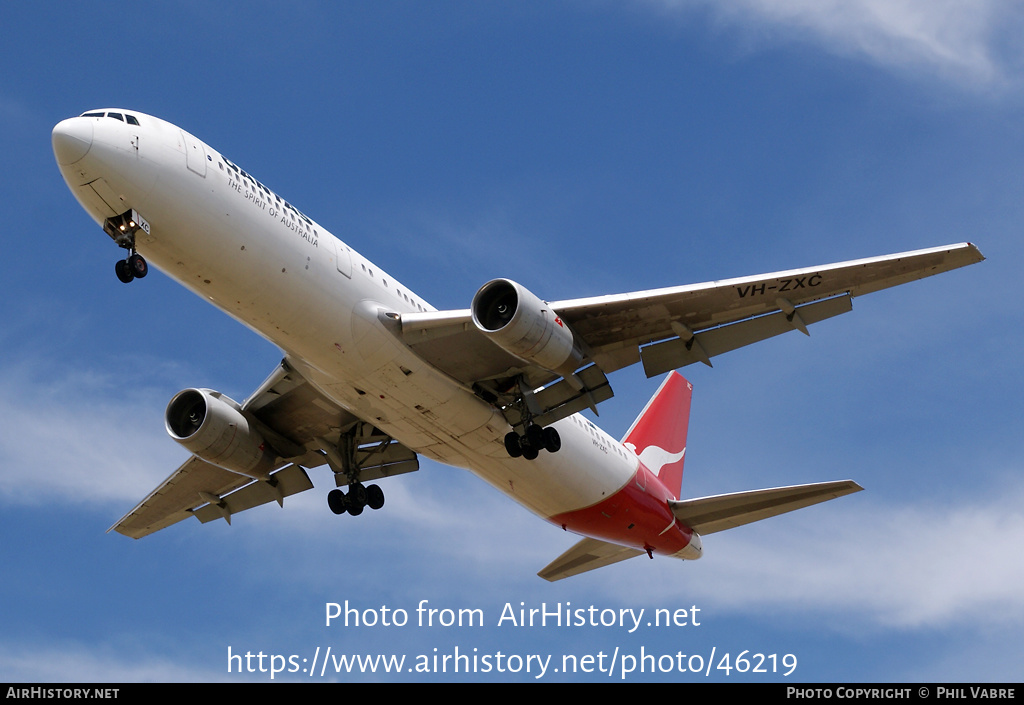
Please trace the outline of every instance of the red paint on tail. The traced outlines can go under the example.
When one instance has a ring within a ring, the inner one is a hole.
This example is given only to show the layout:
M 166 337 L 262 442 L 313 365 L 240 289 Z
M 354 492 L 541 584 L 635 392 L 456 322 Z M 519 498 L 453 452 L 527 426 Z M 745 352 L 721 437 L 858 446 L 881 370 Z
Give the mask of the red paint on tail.
M 680 495 L 692 393 L 692 385 L 677 372 L 671 372 L 625 435 L 622 443 L 637 455 L 645 467 L 658 477 L 661 482 L 677 499 Z

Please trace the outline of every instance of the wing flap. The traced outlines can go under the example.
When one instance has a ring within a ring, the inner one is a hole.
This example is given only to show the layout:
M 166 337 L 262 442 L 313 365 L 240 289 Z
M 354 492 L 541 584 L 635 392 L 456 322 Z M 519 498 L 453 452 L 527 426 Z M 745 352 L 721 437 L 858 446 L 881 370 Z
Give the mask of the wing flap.
M 611 398 L 614 394 L 604 373 L 595 365 L 591 365 L 572 375 L 573 382 L 563 379 L 542 389 L 523 395 L 533 415 L 532 422 L 542 426 L 546 426 L 588 408 L 596 410 L 597 404 Z M 503 414 L 513 428 L 525 423 L 521 410 L 511 406 L 503 409 Z
M 375 429 L 370 429 L 367 436 L 356 437 L 353 460 L 358 468 L 360 481 L 367 482 L 396 475 L 417 471 L 419 467 L 418 457 L 416 453 L 388 436 L 381 434 Z M 332 468 L 335 472 L 335 480 L 338 487 L 349 484 L 349 479 L 343 459 L 332 448 L 326 451 L 331 457 Z
M 222 518 L 230 522 L 231 515 L 271 502 L 278 501 L 283 506 L 283 498 L 314 488 L 305 471 L 300 466 L 291 465 L 272 474 L 270 482 L 256 480 L 225 496 L 218 497 L 219 502 L 210 502 L 192 512 L 203 524 Z
M 702 536 L 747 524 L 863 490 L 861 486 L 851 480 L 845 480 L 748 491 L 679 501 L 669 501 L 669 507 L 678 520 Z
M 538 573 L 539 577 L 552 582 L 573 576 L 644 554 L 644 551 L 615 544 L 591 538 L 584 538 L 552 562 Z
M 844 294 L 859 296 L 979 262 L 985 258 L 971 242 L 782 272 L 625 294 L 554 302 L 550 305 L 592 349 L 594 358 L 607 373 L 619 368 L 602 360 L 625 348 L 677 336 L 671 324 L 674 320 L 696 332 L 780 310 L 780 298 L 795 306 Z
M 135 539 L 141 538 L 190 517 L 193 509 L 205 503 L 201 493 L 219 496 L 229 493 L 250 482 L 250 478 L 227 471 L 193 456 L 181 466 L 138 505 L 109 529 Z
M 851 296 L 845 295 L 802 306 L 794 309 L 794 314 L 788 315 L 783 311 L 722 326 L 697 334 L 688 341 L 679 337 L 640 348 L 640 354 L 646 375 L 652 377 L 697 362 L 705 362 L 710 365 L 709 358 L 797 329 L 806 332 L 806 326 L 851 311 L 852 307 Z

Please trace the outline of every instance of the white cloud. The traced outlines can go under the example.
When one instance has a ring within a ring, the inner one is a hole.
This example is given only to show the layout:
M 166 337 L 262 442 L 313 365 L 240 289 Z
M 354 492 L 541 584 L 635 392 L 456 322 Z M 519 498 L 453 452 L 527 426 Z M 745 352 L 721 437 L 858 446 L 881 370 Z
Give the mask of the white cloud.
M 161 413 L 166 400 L 139 381 L 39 362 L 9 363 L 0 373 L 0 454 L 0 500 L 26 505 L 57 500 L 74 503 L 139 501 L 186 458 L 188 454 L 168 441 L 162 426 Z
M 742 27 L 750 39 L 777 38 L 788 35 L 812 40 L 834 53 L 861 57 L 885 66 L 914 71 L 922 70 L 962 83 L 989 86 L 1007 81 L 1020 57 L 1017 49 L 1010 55 L 1012 38 L 1019 36 L 1024 13 L 1019 5 L 1003 0 L 738 0 L 727 4 L 704 0 L 648 0 L 672 12 L 706 8 L 721 24 Z
M 32 646 L 0 644 L 0 670 L 9 682 L 34 683 L 57 683 L 194 682 L 208 682 L 228 679 L 226 671 L 216 671 L 200 668 L 192 668 L 158 657 L 148 657 L 135 654 L 128 656 L 105 647 L 93 645 L 73 645 L 37 648 Z

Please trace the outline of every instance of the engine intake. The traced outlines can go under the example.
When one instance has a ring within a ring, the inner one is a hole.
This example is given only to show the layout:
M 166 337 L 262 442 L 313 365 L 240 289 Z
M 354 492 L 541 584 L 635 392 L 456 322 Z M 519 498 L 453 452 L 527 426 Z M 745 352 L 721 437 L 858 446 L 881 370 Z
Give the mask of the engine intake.
M 261 434 L 250 426 L 249 422 L 232 400 L 211 389 L 185 389 L 173 397 L 165 411 L 165 425 L 170 436 L 202 460 L 232 472 L 259 479 L 266 479 L 273 468 L 276 456 L 267 446 Z
M 520 284 L 506 279 L 495 279 L 483 285 L 475 295 L 471 306 L 472 318 L 477 328 L 503 349 L 521 359 L 563 376 L 571 375 L 579 366 L 583 356 L 572 332 L 548 305 Z

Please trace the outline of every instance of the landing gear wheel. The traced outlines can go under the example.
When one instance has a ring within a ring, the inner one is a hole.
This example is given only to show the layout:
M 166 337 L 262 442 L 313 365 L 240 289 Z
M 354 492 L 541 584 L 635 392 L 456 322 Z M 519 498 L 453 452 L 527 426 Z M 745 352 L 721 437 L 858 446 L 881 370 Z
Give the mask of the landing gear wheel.
M 148 273 L 148 264 L 144 258 L 137 253 L 132 253 L 127 260 L 127 266 L 135 278 L 144 278 Z
M 380 487 L 376 485 L 371 485 L 366 488 L 366 502 L 369 507 L 374 510 L 377 510 L 383 507 L 385 501 L 384 494 Z
M 351 501 L 355 502 L 362 506 L 367 505 L 367 488 L 360 484 L 357 483 L 350 486 L 348 495 Z
M 346 498 L 346 503 L 349 513 L 354 516 L 360 515 L 367 504 L 367 489 L 362 485 L 357 483 L 350 485 L 349 493 Z
M 543 429 L 542 437 L 543 441 L 543 446 L 548 452 L 553 453 L 557 452 L 561 447 L 560 437 L 556 429 L 552 427 L 547 427 Z
M 348 510 L 345 493 L 339 489 L 335 489 L 328 493 L 328 503 L 329 507 L 334 514 L 339 515 L 343 514 Z
M 531 425 L 527 427 L 525 437 L 530 447 L 536 450 L 541 450 L 544 446 L 544 442 L 543 433 L 544 429 L 537 425 Z
M 130 283 L 135 277 L 131 269 L 127 260 L 118 260 L 115 265 L 115 272 L 119 280 L 124 283 Z
M 522 457 L 528 460 L 534 460 L 539 456 L 539 451 L 532 447 L 524 447 L 522 451 Z
M 517 458 L 523 455 L 523 450 L 520 438 L 516 432 L 511 431 L 504 436 L 504 446 L 509 456 L 513 458 Z

